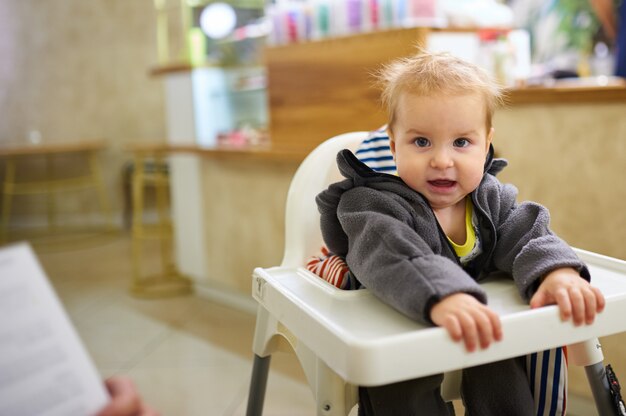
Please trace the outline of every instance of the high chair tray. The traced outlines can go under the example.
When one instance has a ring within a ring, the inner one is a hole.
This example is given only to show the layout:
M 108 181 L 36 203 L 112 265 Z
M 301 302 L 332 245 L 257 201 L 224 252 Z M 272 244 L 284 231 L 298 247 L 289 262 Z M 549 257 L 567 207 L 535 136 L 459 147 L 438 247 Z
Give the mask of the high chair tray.
M 626 266 L 626 262 L 582 250 L 576 250 L 577 254 L 589 266 L 593 284 L 601 290 L 607 301 L 605 311 L 598 315 L 593 325 L 575 327 L 571 321 L 561 322 L 557 306 L 550 306 L 532 310 L 521 299 L 511 280 L 503 278 L 491 279 L 482 285 L 488 294 L 489 305 L 500 314 L 504 333 L 503 341 L 492 344 L 488 349 L 467 353 L 462 343 L 453 342 L 444 329 L 424 326 L 406 317 L 380 301 L 367 290 L 344 291 L 334 287 L 303 268 L 276 267 L 266 269 L 256 268 L 253 275 L 253 298 L 292 333 L 291 341 L 303 344 L 316 352 L 317 356 L 349 383 L 366 386 L 379 385 L 469 367 L 559 346 L 572 344 L 599 337 L 626 331 Z

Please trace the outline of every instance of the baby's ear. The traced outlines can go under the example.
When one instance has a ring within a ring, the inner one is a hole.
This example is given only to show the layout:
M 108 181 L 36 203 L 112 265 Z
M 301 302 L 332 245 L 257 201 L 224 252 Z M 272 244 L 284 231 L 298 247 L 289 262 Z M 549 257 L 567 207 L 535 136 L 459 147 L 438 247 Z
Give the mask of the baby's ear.
M 390 135 L 389 140 L 389 144 L 392 155 L 395 161 L 396 152 L 395 151 L 395 142 Z
M 489 147 L 492 142 L 494 136 L 495 130 L 495 128 L 493 127 L 491 127 L 487 136 L 487 141 L 486 146 L 487 144 L 487 150 Z

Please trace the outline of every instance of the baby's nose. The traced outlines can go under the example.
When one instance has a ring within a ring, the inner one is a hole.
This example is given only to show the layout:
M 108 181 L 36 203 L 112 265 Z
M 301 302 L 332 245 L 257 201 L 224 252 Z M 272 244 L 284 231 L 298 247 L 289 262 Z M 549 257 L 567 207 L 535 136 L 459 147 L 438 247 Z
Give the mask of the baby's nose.
M 431 167 L 438 169 L 444 169 L 453 166 L 453 161 L 451 157 L 447 151 L 442 149 L 443 150 L 435 151 L 431 160 Z

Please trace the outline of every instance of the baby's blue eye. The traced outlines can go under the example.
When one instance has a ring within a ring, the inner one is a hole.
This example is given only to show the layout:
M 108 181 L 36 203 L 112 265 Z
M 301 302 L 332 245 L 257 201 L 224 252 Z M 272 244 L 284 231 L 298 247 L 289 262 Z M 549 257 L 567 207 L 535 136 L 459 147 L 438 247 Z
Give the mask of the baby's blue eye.
M 454 141 L 454 146 L 457 147 L 467 147 L 470 143 L 468 139 L 464 138 L 459 138 Z
M 427 138 L 421 137 L 419 137 L 415 139 L 414 143 L 419 147 L 425 147 L 429 146 L 430 142 Z

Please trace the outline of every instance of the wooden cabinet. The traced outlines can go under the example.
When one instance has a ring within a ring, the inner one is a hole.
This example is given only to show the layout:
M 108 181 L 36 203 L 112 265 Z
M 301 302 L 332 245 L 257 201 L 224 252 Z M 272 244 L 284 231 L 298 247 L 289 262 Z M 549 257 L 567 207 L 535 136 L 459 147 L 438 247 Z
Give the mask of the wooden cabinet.
M 373 129 L 383 124 L 386 120 L 379 101 L 379 91 L 374 85 L 375 79 L 373 74 L 382 64 L 395 58 L 411 54 L 418 45 L 423 46 L 428 29 L 414 28 L 370 33 L 326 40 L 268 48 L 264 54 L 268 73 L 268 86 L 270 117 L 270 135 L 273 147 L 301 147 L 308 151 L 329 137 L 349 131 Z

